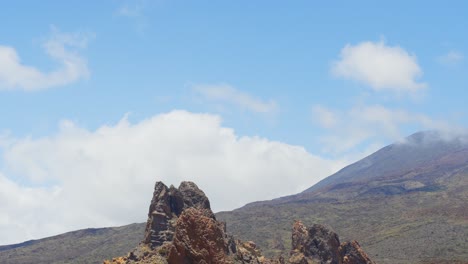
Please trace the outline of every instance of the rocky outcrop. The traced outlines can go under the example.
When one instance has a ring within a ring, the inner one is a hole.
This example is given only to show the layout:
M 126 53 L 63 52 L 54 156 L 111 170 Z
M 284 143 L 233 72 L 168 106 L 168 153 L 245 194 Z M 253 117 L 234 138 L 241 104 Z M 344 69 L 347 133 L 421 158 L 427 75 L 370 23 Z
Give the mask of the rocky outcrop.
M 289 263 L 294 264 L 322 263 L 333 264 L 374 264 L 365 253 L 356 241 L 341 243 L 338 236 L 336 233 L 322 225 L 316 224 L 310 227 L 306 227 L 301 221 L 294 221 L 292 233 L 292 249 L 290 255 Z
M 153 247 L 161 246 L 164 242 L 168 242 L 172 241 L 175 229 L 175 223 L 177 219 L 185 208 L 196 208 L 209 210 L 210 217 L 214 218 L 214 214 L 211 212 L 209 200 L 201 190 L 192 182 L 182 182 L 178 189 L 171 185 L 169 188 L 161 182 L 157 182 L 155 185 L 153 196 L 149 209 L 148 218 L 143 243 L 144 243 Z
M 271 262 L 263 256 L 260 251 L 252 241 L 244 243 L 227 235 L 224 223 L 217 221 L 210 207 L 210 203 L 204 192 L 197 187 L 193 182 L 182 182 L 178 189 L 173 186 L 168 187 L 161 182 L 156 182 L 148 214 L 148 219 L 143 240 L 137 248 L 124 257 L 115 258 L 104 263 L 124 264 L 137 263 L 175 263 L 180 264 L 203 263 L 234 263 L 251 263 L 266 264 Z
M 321 225 L 314 225 L 308 228 L 299 221 L 294 222 L 292 237 L 292 248 L 289 259 L 287 261 L 281 256 L 273 260 L 264 257 L 255 243 L 251 241 L 243 242 L 226 233 L 226 224 L 218 221 L 210 208 L 210 202 L 203 192 L 192 182 L 182 182 L 178 189 L 173 186 L 168 187 L 161 182 L 157 182 L 154 189 L 153 197 L 150 204 L 147 223 L 144 237 L 140 245 L 126 256 L 103 262 L 107 264 L 157 263 L 162 264 L 237 264 L 284 264 L 288 263 L 295 264 L 321 263 L 340 264 L 373 264 L 356 241 L 340 244 L 337 234 Z
M 284 259 L 282 257 L 272 260 L 267 258 L 263 256 L 261 251 L 253 241 L 243 242 L 239 240 L 234 240 L 236 252 L 230 252 L 230 254 L 235 263 L 244 263 L 267 264 L 284 264 Z M 283 262 L 280 262 L 282 258 Z

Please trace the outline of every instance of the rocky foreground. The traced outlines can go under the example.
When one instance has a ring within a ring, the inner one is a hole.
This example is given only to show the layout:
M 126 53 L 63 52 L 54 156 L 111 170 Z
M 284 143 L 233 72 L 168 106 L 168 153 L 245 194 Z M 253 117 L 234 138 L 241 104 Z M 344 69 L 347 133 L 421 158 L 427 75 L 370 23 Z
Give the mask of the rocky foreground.
M 362 249 L 357 241 L 340 243 L 338 235 L 329 229 L 321 225 L 314 225 L 308 228 L 299 221 L 295 221 L 292 228 L 292 249 L 289 256 L 279 256 L 274 259 L 269 259 L 263 256 L 259 249 L 253 241 L 243 242 L 236 239 L 227 233 L 225 224 L 216 220 L 215 216 L 211 210 L 209 201 L 203 192 L 192 182 L 182 182 L 178 189 L 173 186 L 168 187 L 161 182 L 157 181 L 149 210 L 147 223 L 144 238 L 138 246 L 126 256 L 104 261 L 104 264 L 160 263 L 181 264 L 198 263 L 202 264 L 229 263 L 286 264 L 286 263 L 297 264 L 327 263 L 332 264 L 370 264 L 374 263 Z

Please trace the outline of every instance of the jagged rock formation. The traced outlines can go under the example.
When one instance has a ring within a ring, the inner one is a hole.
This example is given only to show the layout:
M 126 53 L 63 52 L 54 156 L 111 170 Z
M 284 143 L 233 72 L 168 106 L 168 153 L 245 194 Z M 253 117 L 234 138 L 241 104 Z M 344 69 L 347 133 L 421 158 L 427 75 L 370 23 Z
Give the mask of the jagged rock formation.
M 161 182 L 157 182 L 155 188 L 149 210 L 147 223 L 143 243 L 150 245 L 153 247 L 161 246 L 164 242 L 168 242 L 172 241 L 174 232 L 175 222 L 184 209 L 190 208 L 205 209 L 210 217 L 214 219 L 214 214 L 211 212 L 209 200 L 201 190 L 192 182 L 182 182 L 178 189 L 171 185 L 169 188 Z
M 339 238 L 337 234 L 324 226 L 316 224 L 308 228 L 301 221 L 297 221 L 293 224 L 292 239 L 292 249 L 290 255 L 289 263 L 294 264 L 322 263 L 337 264 L 374 264 L 356 241 L 347 242 L 340 244 Z
M 374 264 L 362 250 L 356 241 L 340 244 L 338 236 L 332 231 L 320 225 L 315 225 L 308 229 L 299 221 L 294 222 L 292 238 L 292 249 L 288 262 L 281 255 L 273 260 L 264 257 L 255 243 L 251 241 L 243 242 L 227 234 L 225 223 L 219 222 L 211 210 L 209 201 L 203 192 L 193 182 L 182 182 L 178 189 L 173 186 L 168 187 L 161 182 L 157 182 L 149 209 L 147 224 L 143 240 L 137 248 L 124 257 L 115 258 L 110 261 L 104 261 L 104 264 L 130 264 L 134 263 L 189 264 L 193 263 L 202 264 L 284 264 L 288 263 L 295 264 L 323 263 L 338 264 Z
M 253 263 L 264 264 L 271 263 L 261 255 L 260 251 L 253 242 L 243 243 L 226 234 L 225 224 L 216 220 L 215 216 L 211 210 L 209 201 L 205 194 L 192 182 L 182 182 L 178 189 L 173 186 L 168 187 L 161 182 L 156 182 L 152 200 L 149 209 L 148 218 L 144 238 L 140 245 L 126 256 L 112 259 L 103 263 L 117 263 L 121 264 L 140 263 L 175 263 L 179 264 L 202 263 Z

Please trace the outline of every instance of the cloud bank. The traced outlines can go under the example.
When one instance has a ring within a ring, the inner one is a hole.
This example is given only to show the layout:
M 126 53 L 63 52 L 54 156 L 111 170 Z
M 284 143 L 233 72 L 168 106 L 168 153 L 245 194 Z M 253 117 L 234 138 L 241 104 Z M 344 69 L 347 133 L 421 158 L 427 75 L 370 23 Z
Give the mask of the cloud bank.
M 423 73 L 417 61 L 415 56 L 410 54 L 402 48 L 398 46 L 387 46 L 383 41 L 377 42 L 371 42 L 362 42 L 356 45 L 346 45 L 341 51 L 339 60 L 334 62 L 331 69 L 332 74 L 338 77 L 358 81 L 369 85 L 373 90 L 380 91 L 385 90 L 401 92 L 414 92 L 424 88 L 428 85 L 417 80 Z
M 238 137 L 232 129 L 223 127 L 219 116 L 208 114 L 198 114 L 182 111 L 174 111 L 166 114 L 161 114 L 134 124 L 124 118 L 114 125 L 104 125 L 93 131 L 79 127 L 70 121 L 63 121 L 58 132 L 53 136 L 34 139 L 28 138 L 9 138 L 3 145 L 4 163 L 0 173 L 0 199 L 7 202 L 0 203 L 0 233 L 0 244 L 19 242 L 26 239 L 37 238 L 85 227 L 112 226 L 145 221 L 149 202 L 155 181 L 161 181 L 176 185 L 185 180 L 195 181 L 207 194 L 215 211 L 235 208 L 253 201 L 268 199 L 301 191 L 344 166 L 343 162 L 327 160 L 311 154 L 301 147 L 257 137 Z
M 364 154 L 369 154 L 383 146 L 384 142 L 401 140 L 405 136 L 407 136 L 406 128 L 413 132 L 423 130 L 437 130 L 442 134 L 447 136 L 452 134 L 456 135 L 464 131 L 462 127 L 457 127 L 448 121 L 434 119 L 424 114 L 411 112 L 403 109 L 394 108 L 390 108 L 377 104 L 371 105 L 357 105 L 345 111 L 330 109 L 320 105 L 314 106 L 312 113 L 313 119 L 318 125 L 327 130 L 326 136 L 323 136 L 321 140 L 324 146 L 324 151 L 329 153 L 342 154 L 358 148 L 368 144 L 368 150 Z M 332 117 L 333 122 L 329 121 Z M 370 141 L 374 144 L 369 145 Z M 360 158 L 365 155 L 359 155 Z
M 35 67 L 23 64 L 17 52 L 13 47 L 0 45 L 0 90 L 20 90 L 33 91 L 66 85 L 87 77 L 90 75 L 86 60 L 77 51 L 80 49 L 86 48 L 87 44 L 88 36 L 78 33 L 72 34 L 59 32 L 56 28 L 52 28 L 52 33 L 48 40 L 42 45 L 48 55 L 60 65 L 57 69 L 49 72 L 45 72 Z

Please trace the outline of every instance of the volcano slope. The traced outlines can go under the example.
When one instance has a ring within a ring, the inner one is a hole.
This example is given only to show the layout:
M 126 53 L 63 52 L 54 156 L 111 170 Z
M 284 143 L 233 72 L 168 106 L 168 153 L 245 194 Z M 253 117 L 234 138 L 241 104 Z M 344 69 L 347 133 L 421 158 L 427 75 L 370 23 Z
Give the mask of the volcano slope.
M 318 223 L 332 226 L 345 239 L 357 239 L 366 250 L 371 258 L 378 263 L 468 263 L 468 146 L 466 137 L 445 138 L 437 132 L 421 132 L 412 135 L 404 141 L 390 145 L 347 167 L 299 194 L 268 201 L 252 203 L 231 212 L 221 212 L 217 214 L 218 219 L 226 222 L 228 230 L 241 239 L 259 241 L 259 245 L 266 255 L 275 255 L 289 251 L 289 224 L 295 219 L 301 219 L 305 224 Z
M 119 227 L 101 228 L 91 228 L 74 231 L 54 236 L 36 240 L 32 240 L 17 244 L 12 245 L 0 246 L 0 263 L 5 264 L 39 264 L 43 263 L 52 264 L 64 264 L 69 263 L 78 264 L 101 263 L 103 259 L 125 254 L 139 242 L 144 233 L 145 227 L 145 223 L 133 224 Z

